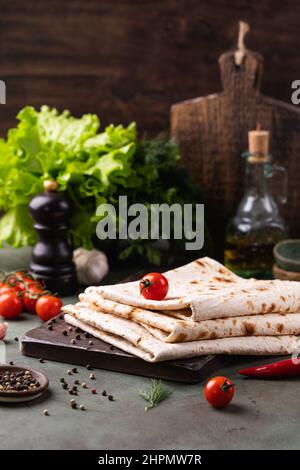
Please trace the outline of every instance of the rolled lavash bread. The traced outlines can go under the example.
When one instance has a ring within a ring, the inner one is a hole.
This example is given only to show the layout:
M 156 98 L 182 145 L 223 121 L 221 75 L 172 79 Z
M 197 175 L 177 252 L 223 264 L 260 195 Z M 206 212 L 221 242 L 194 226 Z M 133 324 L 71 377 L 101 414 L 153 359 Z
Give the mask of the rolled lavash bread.
M 68 306 L 68 308 L 64 307 L 65 312 L 65 321 L 74 326 L 78 327 L 96 337 L 112 345 L 149 362 L 156 362 L 175 359 L 181 359 L 212 354 L 251 355 L 278 355 L 291 354 L 299 348 L 299 342 L 296 336 L 254 336 L 241 338 L 236 337 L 213 340 L 194 341 L 186 343 L 175 343 L 173 344 L 165 343 L 156 338 L 143 327 L 131 321 L 119 318 L 106 318 L 106 321 L 96 312 L 86 308 L 73 306 Z M 113 317 L 108 314 L 102 314 L 107 317 Z
M 164 273 L 169 282 L 169 291 L 166 299 L 159 301 L 144 299 L 139 293 L 139 282 L 134 282 L 105 286 L 100 286 L 96 288 L 97 293 L 107 300 L 155 311 L 170 311 L 170 314 L 191 308 L 190 318 L 195 321 L 218 318 L 271 313 L 289 313 L 300 312 L 300 283 L 293 281 L 259 281 L 252 279 L 248 280 L 242 279 L 232 273 L 219 263 L 209 258 L 201 258 L 193 262 L 179 268 Z M 87 288 L 86 293 L 90 293 L 91 288 Z
M 151 311 L 118 303 L 110 300 L 103 299 L 95 290 L 88 293 L 84 293 L 79 296 L 82 306 L 98 311 L 101 315 L 104 313 L 129 320 L 141 325 L 149 331 L 156 337 L 161 340 L 170 343 L 185 342 L 199 340 L 241 336 L 253 336 L 300 335 L 300 313 L 286 314 L 269 314 L 205 320 L 198 322 L 178 319 L 166 314 Z

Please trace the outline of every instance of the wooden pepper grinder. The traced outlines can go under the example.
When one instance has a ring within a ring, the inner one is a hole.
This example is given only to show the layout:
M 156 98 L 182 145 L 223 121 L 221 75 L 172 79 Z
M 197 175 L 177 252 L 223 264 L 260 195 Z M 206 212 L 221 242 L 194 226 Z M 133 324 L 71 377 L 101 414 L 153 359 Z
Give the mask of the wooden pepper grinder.
M 33 249 L 30 271 L 39 279 L 43 281 L 48 289 L 63 296 L 75 294 L 77 290 L 77 280 L 75 266 L 73 262 L 73 252 L 68 233 L 69 226 L 68 221 L 71 211 L 70 203 L 62 193 L 57 192 L 58 185 L 56 181 L 48 180 L 44 182 L 44 192 L 34 197 L 29 204 L 29 210 L 35 222 L 34 226 L 38 235 L 38 241 Z

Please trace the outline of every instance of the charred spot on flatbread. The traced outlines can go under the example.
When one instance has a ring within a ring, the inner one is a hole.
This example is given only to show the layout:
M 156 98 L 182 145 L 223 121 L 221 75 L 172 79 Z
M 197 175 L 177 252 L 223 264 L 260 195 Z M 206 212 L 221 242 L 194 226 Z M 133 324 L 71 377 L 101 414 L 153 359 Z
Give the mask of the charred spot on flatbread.
M 220 267 L 218 270 L 219 273 L 221 274 L 228 275 L 228 272 L 224 267 Z
M 202 267 L 206 267 L 206 266 L 205 262 L 201 261 L 201 259 L 199 259 L 195 261 L 195 263 Z
M 276 328 L 277 333 L 282 334 L 284 328 L 283 324 L 278 324 Z
M 232 279 L 220 277 L 219 276 L 215 276 L 213 279 L 214 281 L 222 283 L 233 283 L 234 281 Z
M 254 334 L 256 330 L 255 325 L 246 321 L 245 320 L 242 324 L 243 330 L 245 336 L 250 336 L 254 335 Z
M 253 301 L 249 300 L 247 301 L 247 305 L 249 308 L 249 310 L 253 311 L 255 307 Z
M 266 303 L 262 303 L 261 308 L 261 313 L 267 313 L 268 311 L 268 307 Z

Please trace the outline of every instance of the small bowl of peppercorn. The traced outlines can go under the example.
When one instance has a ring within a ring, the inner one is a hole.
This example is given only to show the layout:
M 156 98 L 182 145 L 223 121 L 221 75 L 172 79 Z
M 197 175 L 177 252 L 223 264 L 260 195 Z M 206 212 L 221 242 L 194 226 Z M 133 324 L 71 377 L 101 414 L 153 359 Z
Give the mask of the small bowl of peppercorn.
M 32 400 L 40 396 L 48 389 L 49 383 L 48 378 L 41 372 L 28 368 L 12 365 L 2 365 L 0 368 L 0 402 L 10 402 L 12 403 Z

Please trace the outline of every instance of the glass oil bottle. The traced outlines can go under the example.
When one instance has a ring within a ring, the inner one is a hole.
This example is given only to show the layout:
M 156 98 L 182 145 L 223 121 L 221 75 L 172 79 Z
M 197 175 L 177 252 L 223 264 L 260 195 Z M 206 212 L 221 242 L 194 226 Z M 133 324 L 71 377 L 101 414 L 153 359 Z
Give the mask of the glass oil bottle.
M 246 186 L 244 195 L 239 205 L 235 216 L 229 221 L 226 233 L 225 246 L 225 266 L 242 277 L 248 278 L 253 277 L 260 279 L 272 278 L 273 248 L 277 242 L 287 237 L 288 231 L 285 221 L 280 215 L 278 205 L 273 197 L 270 186 L 271 180 L 275 174 L 280 177 L 283 188 L 277 195 L 276 199 L 281 203 L 285 203 L 287 199 L 287 174 L 285 168 L 272 164 L 269 152 L 269 132 L 258 128 L 248 133 L 249 151 L 244 154 L 246 161 Z

